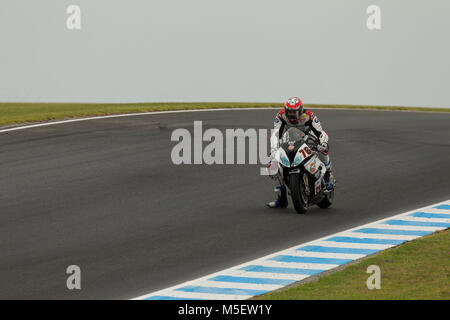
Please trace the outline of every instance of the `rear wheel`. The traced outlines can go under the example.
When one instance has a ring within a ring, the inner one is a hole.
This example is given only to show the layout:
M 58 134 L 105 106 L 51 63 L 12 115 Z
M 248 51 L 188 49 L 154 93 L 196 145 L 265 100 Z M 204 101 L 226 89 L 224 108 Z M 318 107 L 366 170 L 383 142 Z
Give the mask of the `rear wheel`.
M 318 203 L 316 204 L 321 208 L 328 208 L 333 203 L 334 197 L 334 189 L 328 193 L 326 193 L 324 198 Z
M 307 209 L 308 198 L 305 190 L 310 187 L 305 185 L 305 177 L 307 182 L 308 180 L 307 173 L 303 172 L 304 173 L 297 173 L 290 175 L 290 182 L 292 202 L 297 213 L 302 214 L 306 213 Z

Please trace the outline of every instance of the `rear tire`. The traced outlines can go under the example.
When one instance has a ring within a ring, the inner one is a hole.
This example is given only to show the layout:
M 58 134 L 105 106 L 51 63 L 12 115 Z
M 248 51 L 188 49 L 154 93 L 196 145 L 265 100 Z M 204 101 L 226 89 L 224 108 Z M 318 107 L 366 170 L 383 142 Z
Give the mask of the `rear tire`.
M 318 203 L 316 204 L 321 208 L 328 208 L 333 203 L 334 197 L 334 188 L 333 190 L 326 194 L 324 198 Z
M 302 214 L 306 213 L 307 209 L 307 198 L 306 198 L 304 182 L 303 178 L 303 174 L 307 174 L 306 173 L 298 174 L 300 173 L 297 173 L 290 175 L 290 184 L 292 201 L 295 209 L 297 213 Z

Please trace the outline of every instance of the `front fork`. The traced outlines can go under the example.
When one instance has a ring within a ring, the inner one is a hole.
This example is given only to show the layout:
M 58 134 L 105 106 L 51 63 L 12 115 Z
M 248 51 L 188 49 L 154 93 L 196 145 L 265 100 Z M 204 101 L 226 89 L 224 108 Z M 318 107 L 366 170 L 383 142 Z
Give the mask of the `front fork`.
M 304 170 L 296 169 L 294 170 L 293 170 L 289 173 L 295 173 L 300 175 L 299 179 L 302 179 L 303 183 L 303 186 L 305 194 L 300 196 L 304 198 L 303 201 L 305 201 L 307 203 L 310 201 L 311 197 L 311 183 L 309 173 Z

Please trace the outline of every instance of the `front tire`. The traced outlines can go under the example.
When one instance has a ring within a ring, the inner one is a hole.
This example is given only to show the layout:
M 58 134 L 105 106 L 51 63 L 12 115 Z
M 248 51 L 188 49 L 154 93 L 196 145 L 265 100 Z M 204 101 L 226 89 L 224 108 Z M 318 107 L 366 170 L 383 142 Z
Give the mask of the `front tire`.
M 291 195 L 293 204 L 295 209 L 297 213 L 301 214 L 305 214 L 307 210 L 307 204 L 308 200 L 305 192 L 305 188 L 303 176 L 307 173 L 304 172 L 302 173 L 296 173 L 291 175 L 290 178 Z

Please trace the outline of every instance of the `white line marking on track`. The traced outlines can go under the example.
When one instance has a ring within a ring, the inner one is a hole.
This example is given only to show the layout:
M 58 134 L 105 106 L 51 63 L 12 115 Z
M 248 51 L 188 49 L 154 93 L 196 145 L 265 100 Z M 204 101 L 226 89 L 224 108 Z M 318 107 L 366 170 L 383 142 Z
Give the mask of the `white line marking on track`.
M 444 227 L 440 228 L 439 227 L 419 226 L 411 226 L 397 225 L 393 225 L 383 224 L 381 223 L 377 225 L 377 228 L 393 230 L 397 230 L 424 231 L 428 231 L 432 232 L 436 230 L 437 229 L 445 229 Z M 435 220 L 430 222 L 450 222 L 450 220 L 448 221 L 442 221 L 442 219 L 438 220 L 432 219 Z M 428 222 L 431 220 L 429 219 L 425 220 L 421 219 L 422 220 L 415 220 L 415 219 L 412 221 L 421 221 Z M 407 221 L 411 219 L 409 219 L 405 217 L 401 219 Z
M 322 270 L 326 270 L 334 268 L 338 266 L 338 264 L 330 264 L 308 263 L 287 262 L 283 262 L 275 261 L 269 260 L 259 261 L 258 265 L 261 266 L 275 268 L 296 268 L 301 269 Z M 283 255 L 285 254 L 283 251 Z
M 223 111 L 229 111 L 262 110 L 279 109 L 277 108 L 218 108 L 216 109 L 203 109 L 181 110 L 154 111 L 146 112 L 132 113 L 118 114 L 102 116 L 96 116 L 54 121 L 48 122 L 39 123 L 28 125 L 9 128 L 3 129 L 0 130 L 0 133 L 21 130 L 40 127 L 77 122 L 106 119 L 126 117 L 143 116 L 156 115 L 178 113 L 206 112 Z
M 328 247 L 344 248 L 365 249 L 380 250 L 384 250 L 393 246 L 394 245 L 384 244 L 378 244 L 356 243 L 343 243 L 345 242 L 340 243 L 329 241 L 317 240 L 317 242 L 314 242 L 314 245 Z M 331 236 L 324 237 L 327 238 L 331 237 L 334 235 L 329 235 Z
M 232 288 L 247 289 L 264 290 L 271 291 L 283 287 L 283 285 L 271 285 L 265 284 L 249 283 L 229 282 L 213 281 L 205 280 L 203 281 L 198 283 L 199 286 L 216 287 L 221 288 Z
M 14 127 L 4 129 L 0 129 L 0 133 L 8 132 L 27 129 L 62 124 L 85 121 L 124 117 L 141 116 L 165 114 L 175 113 L 202 112 L 225 111 L 234 111 L 257 110 L 278 110 L 283 106 L 278 107 L 240 108 L 227 108 L 205 109 L 177 110 L 154 111 L 131 113 L 117 114 L 101 116 L 84 117 L 65 120 L 59 120 L 47 122 L 42 122 L 34 124 Z M 396 110 L 364 109 L 341 108 L 311 107 L 310 110 L 325 110 L 348 111 L 375 111 L 379 112 L 381 111 L 394 112 L 431 113 L 450 114 L 447 112 L 423 111 L 405 110 Z
M 348 237 L 359 238 L 381 239 L 388 239 L 399 240 L 410 241 L 420 236 L 405 235 L 401 235 L 383 234 L 375 234 L 361 233 L 353 231 L 354 232 L 343 233 L 338 236 Z
M 235 276 L 255 278 L 262 278 L 282 280 L 292 280 L 299 281 L 308 277 L 310 275 L 292 274 L 269 273 L 267 272 L 254 272 L 241 270 L 237 270 L 233 269 L 234 270 L 226 270 L 220 273 L 220 275 Z
M 290 250 L 286 252 L 286 254 L 294 256 L 305 257 L 313 257 L 328 258 L 349 259 L 357 259 L 367 255 L 365 254 L 353 254 L 343 253 L 321 252 L 313 252 L 294 250 Z

